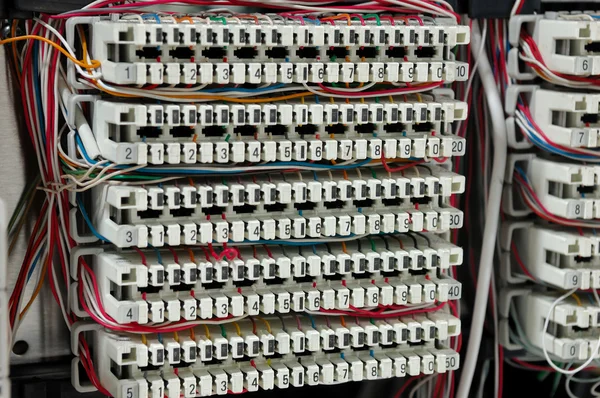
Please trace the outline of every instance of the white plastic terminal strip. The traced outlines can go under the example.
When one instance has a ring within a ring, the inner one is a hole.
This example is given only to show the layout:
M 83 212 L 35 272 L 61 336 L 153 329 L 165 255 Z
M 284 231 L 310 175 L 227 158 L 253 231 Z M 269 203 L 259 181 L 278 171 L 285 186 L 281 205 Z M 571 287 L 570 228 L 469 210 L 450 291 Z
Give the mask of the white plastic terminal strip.
M 535 157 L 527 164 L 527 172 L 531 184 L 542 205 L 552 214 L 569 219 L 593 219 L 600 218 L 600 193 L 597 189 L 598 185 L 600 170 L 599 166 L 591 166 L 547 160 Z
M 519 255 L 527 269 L 536 279 L 563 289 L 579 288 L 584 289 L 600 289 L 600 239 L 591 233 L 581 235 L 575 231 L 559 230 L 543 227 L 534 226 L 518 230 L 513 233 L 513 241 L 516 245 Z
M 569 360 L 582 361 L 586 360 L 592 355 L 598 356 L 596 349 L 598 337 L 598 332 L 600 309 L 595 305 L 579 305 L 573 298 L 569 298 L 555 306 L 554 310 L 550 314 L 550 323 L 558 326 L 544 331 L 543 326 L 555 296 L 543 293 L 534 293 L 516 297 L 518 314 L 525 333 L 530 343 L 541 349 L 544 339 L 547 351 L 563 360 Z
M 130 217 L 128 222 L 120 222 L 110 215 L 116 210 L 107 200 L 108 185 L 103 185 L 94 191 L 98 198 L 91 211 L 94 225 L 99 234 L 119 247 L 176 246 L 213 243 L 242 242 L 247 241 L 254 242 L 276 240 L 330 237 L 350 237 L 354 235 L 402 232 L 443 231 L 461 228 L 463 223 L 463 212 L 450 206 L 423 205 L 416 208 L 410 205 L 388 207 L 375 201 L 373 206 L 357 208 L 353 202 L 347 202 L 343 209 L 328 209 L 322 203 L 311 210 L 286 210 L 274 212 L 262 205 L 250 214 L 223 211 L 226 217 L 212 218 L 200 208 L 192 209 L 188 216 L 176 217 L 168 210 L 149 211 L 148 216 L 133 209 L 120 210 L 121 214 Z
M 581 14 L 581 18 L 577 19 L 576 15 L 568 15 L 568 19 L 560 13 L 548 13 L 534 23 L 532 36 L 535 41 L 545 65 L 551 70 L 561 73 L 580 76 L 594 76 L 600 74 L 600 57 L 590 44 L 600 41 L 600 22 L 588 16 Z
M 94 136 L 104 158 L 120 163 L 176 164 L 250 162 L 342 160 L 376 158 L 413 158 L 463 156 L 465 147 L 464 140 L 453 135 L 441 134 L 452 121 L 465 119 L 467 115 L 466 104 L 443 96 L 432 97 L 423 94 L 418 103 L 416 97 L 407 102 L 398 97 L 394 102 L 379 103 L 369 100 L 365 102 L 350 102 L 318 103 L 313 101 L 247 105 L 210 104 L 168 105 L 149 105 L 116 103 L 100 100 L 95 103 L 93 115 Z M 329 128 L 340 124 L 344 127 L 332 137 Z M 426 130 L 416 130 L 417 126 L 423 126 Z
M 95 19 L 93 44 L 94 56 L 105 60 L 110 54 L 109 44 L 130 45 L 137 47 L 152 46 L 181 47 L 230 47 L 261 46 L 272 47 L 283 46 L 296 49 L 308 46 L 336 47 L 341 46 L 373 46 L 390 47 L 402 46 L 411 47 L 426 46 L 437 47 L 463 45 L 469 44 L 470 32 L 466 26 L 450 24 L 445 20 L 437 20 L 433 24 L 426 20 L 424 24 L 392 24 L 388 21 L 380 21 L 377 25 L 372 21 L 365 21 L 364 25 L 353 20 L 349 26 L 345 21 L 332 21 L 322 25 L 302 24 L 296 19 L 281 19 L 272 24 L 259 19 L 258 21 L 230 20 L 215 24 L 205 17 L 191 15 L 192 23 L 188 20 L 179 23 L 166 19 L 159 22 L 152 20 L 139 21 L 130 19 L 108 20 Z M 177 55 L 173 54 L 172 58 L 181 58 L 182 54 Z M 296 56 L 295 52 L 289 56 Z
M 138 336 L 132 336 L 128 339 L 107 339 L 107 355 L 119 366 L 135 365 L 141 368 L 149 366 L 210 363 L 215 359 L 220 360 L 250 358 L 273 357 L 281 355 L 340 350 L 351 348 L 356 349 L 368 347 L 387 347 L 445 340 L 460 335 L 460 319 L 441 312 L 434 312 L 425 315 L 417 316 L 400 316 L 399 318 L 379 321 L 374 324 L 363 322 L 347 327 L 342 325 L 336 316 L 327 320 L 320 316 L 298 319 L 288 316 L 277 318 L 261 318 L 261 320 L 242 320 L 220 326 L 197 327 L 194 331 L 194 340 L 187 336 L 175 338 L 169 334 L 147 335 L 145 344 Z M 133 351 L 137 354 L 132 358 Z
M 550 141 L 560 145 L 576 148 L 580 147 L 591 148 L 600 148 L 600 125 L 598 121 L 600 114 L 600 95 L 542 89 L 535 89 L 531 96 L 530 109 L 534 120 Z
M 409 268 L 404 268 L 404 263 L 410 266 L 409 254 L 415 255 L 415 248 L 405 247 L 406 251 L 396 249 L 395 255 L 400 255 L 401 262 L 395 261 L 396 268 L 390 271 L 379 270 L 370 273 L 370 279 L 352 280 L 352 273 L 364 265 L 366 273 L 372 265 L 367 262 L 363 265 L 359 255 L 354 263 L 340 252 L 335 266 L 344 279 L 340 281 L 329 281 L 322 278 L 326 271 L 319 268 L 326 266 L 325 258 L 285 250 L 292 259 L 277 256 L 280 251 L 273 248 L 273 258 L 263 257 L 226 260 L 206 260 L 197 253 L 196 262 L 182 253 L 180 263 L 165 255 L 160 264 L 156 258 L 148 256 L 146 265 L 136 262 L 133 255 L 101 254 L 93 264 L 104 309 L 116 322 L 124 324 L 134 322 L 141 324 L 153 322 L 222 318 L 233 316 L 297 312 L 308 310 L 333 309 L 348 310 L 351 306 L 359 308 L 375 306 L 403 306 L 415 304 L 442 302 L 460 299 L 462 292 L 461 284 L 449 277 L 419 276 L 410 276 Z M 401 269 L 402 277 L 385 276 L 379 272 L 392 272 Z M 297 282 L 294 278 L 312 277 L 316 282 Z M 279 284 L 275 283 L 279 275 L 289 273 L 291 277 L 281 279 Z M 253 282 L 240 287 L 236 284 L 247 279 Z M 314 260 L 323 261 L 313 270 L 311 264 Z
M 281 354 L 279 358 L 264 358 L 265 350 L 282 350 L 287 332 L 279 328 L 281 320 L 265 321 L 271 324 L 271 334 L 256 322 L 261 339 L 252 332 L 252 327 L 240 326 L 239 332 L 232 327 L 227 326 L 227 336 L 232 335 L 229 339 L 221 337 L 218 327 L 210 334 L 218 337 L 208 338 L 205 328 L 196 328 L 195 341 L 188 335 L 179 334 L 178 341 L 171 335 L 155 336 L 149 335 L 144 343 L 138 336 L 97 332 L 94 341 L 95 362 L 100 382 L 115 398 L 138 397 L 160 398 L 166 394 L 188 397 L 218 395 L 279 388 L 300 387 L 304 385 L 335 384 L 352 381 L 372 380 L 411 375 L 442 373 L 459 368 L 459 353 L 432 341 L 424 341 L 422 345 L 413 347 L 403 344 L 396 347 L 373 345 L 369 351 L 357 351 L 352 347 L 343 346 L 341 353 L 330 353 L 317 349 L 310 355 L 298 357 L 292 352 Z M 305 336 L 304 340 L 309 341 L 308 332 L 316 333 L 317 341 L 321 340 L 320 334 L 332 329 L 326 326 L 319 331 L 311 327 L 310 323 L 304 323 L 302 330 L 296 329 L 296 320 L 283 318 L 286 329 Z M 207 364 L 199 359 L 203 356 L 217 359 L 221 352 L 237 352 L 243 347 L 245 356 L 243 360 L 228 358 L 219 359 L 219 364 Z M 111 365 L 119 367 L 127 372 L 119 373 L 111 371 Z M 258 344 L 245 342 L 254 335 Z M 347 329 L 338 327 L 342 335 L 347 334 Z M 336 345 L 343 342 L 334 337 Z M 216 343 L 207 345 L 208 340 Z
M 252 206 L 281 204 L 292 205 L 299 203 L 316 203 L 355 200 L 385 200 L 432 197 L 447 197 L 464 192 L 465 178 L 438 166 L 427 166 L 394 173 L 387 173 L 381 168 L 372 168 L 368 176 L 353 170 L 346 171 L 346 179 L 340 171 L 310 173 L 306 172 L 281 174 L 271 174 L 268 181 L 258 182 L 250 178 L 238 178 L 202 179 L 188 185 L 179 185 L 163 184 L 157 187 L 142 187 L 118 185 L 109 185 L 106 194 L 106 203 L 119 210 L 134 210 L 138 212 L 221 207 L 228 208 L 233 205 L 233 212 L 236 207 L 248 205 Z M 162 218 L 157 215 L 156 220 Z

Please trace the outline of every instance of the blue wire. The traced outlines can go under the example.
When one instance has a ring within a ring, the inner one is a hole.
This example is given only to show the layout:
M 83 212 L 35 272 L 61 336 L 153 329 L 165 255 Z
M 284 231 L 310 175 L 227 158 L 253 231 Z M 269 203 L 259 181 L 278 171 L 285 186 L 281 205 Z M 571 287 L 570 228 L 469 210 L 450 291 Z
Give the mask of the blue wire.
M 157 257 L 158 263 L 161 265 L 163 265 L 162 257 L 160 252 L 157 248 L 150 244 L 148 244 L 150 248 L 151 247 L 154 250 Z
M 316 329 L 316 325 L 314 319 L 311 315 L 307 313 L 303 313 L 303 315 L 308 317 L 310 320 L 313 328 Z
M 162 344 L 163 343 L 162 334 L 160 333 L 158 333 L 157 336 L 158 341 Z
M 92 234 L 102 241 L 107 242 L 108 240 L 99 233 L 98 232 L 93 225 L 85 209 L 83 202 L 81 198 L 81 194 L 77 192 L 76 198 L 77 204 L 82 215 Z
M 315 181 L 318 181 L 318 177 L 316 171 L 313 171 L 313 176 Z
M 314 244 L 312 246 L 313 253 L 316 254 L 317 254 L 316 248 Z
M 310 22 L 318 26 L 322 25 L 321 24 L 320 20 L 315 18 L 316 19 L 308 18 L 303 17 L 303 20 L 306 21 Z
M 35 94 L 35 101 L 38 115 L 41 120 L 43 120 L 44 115 L 41 102 L 41 91 L 40 86 L 39 79 L 35 78 L 34 77 L 33 82 Z M 32 54 L 33 56 L 32 64 L 34 76 L 38 76 L 38 49 L 39 43 L 36 41 L 33 42 L 34 46 Z M 40 124 L 41 135 L 43 143 L 46 144 L 45 129 L 45 125 L 42 121 Z
M 45 244 L 44 244 L 36 256 L 27 275 L 27 281 L 28 283 L 35 269 L 39 259 L 44 249 Z
M 158 14 L 154 13 L 143 14 L 142 17 L 144 19 L 155 19 L 159 25 L 161 22 L 161 20 Z

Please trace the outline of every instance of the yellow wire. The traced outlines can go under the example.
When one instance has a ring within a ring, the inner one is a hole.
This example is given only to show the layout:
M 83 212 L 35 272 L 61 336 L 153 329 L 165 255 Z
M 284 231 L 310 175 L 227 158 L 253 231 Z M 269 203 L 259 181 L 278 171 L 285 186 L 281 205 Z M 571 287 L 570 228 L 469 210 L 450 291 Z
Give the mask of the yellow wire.
M 89 64 L 84 61 L 80 61 L 75 58 L 66 50 L 58 44 L 44 37 L 35 35 L 26 35 L 22 36 L 0 40 L 0 45 L 8 44 L 19 41 L 30 40 L 39 40 L 44 42 L 54 47 L 74 63 L 83 68 L 90 69 L 95 69 L 100 67 L 101 65 L 100 61 L 96 60 L 91 60 L 91 63 Z
M 418 93 L 416 93 L 416 95 L 418 99 L 419 102 L 423 102 L 422 99 L 421 95 Z
M 145 334 L 142 334 L 141 337 L 142 343 L 145 345 L 147 345 L 147 339 Z
M 257 317 L 257 319 L 258 319 L 264 323 L 266 327 L 268 332 L 271 333 L 271 328 L 269 322 L 264 319 L 265 318 Z
M 582 303 L 580 299 L 577 295 L 578 294 L 573 293 L 571 296 L 574 298 L 578 305 L 578 306 L 582 306 Z
M 233 324 L 236 329 L 238 335 L 241 336 L 242 336 L 242 335 L 240 327 L 237 322 L 233 322 Z
M 179 342 L 179 336 L 177 332 L 175 331 L 172 333 L 174 334 L 174 338 L 176 342 Z
M 193 342 L 194 341 L 196 340 L 195 335 L 195 333 L 194 328 L 191 328 L 190 331 L 190 336 Z
M 203 326 L 204 326 L 207 338 L 210 339 L 211 339 L 211 335 L 208 327 L 205 323 Z

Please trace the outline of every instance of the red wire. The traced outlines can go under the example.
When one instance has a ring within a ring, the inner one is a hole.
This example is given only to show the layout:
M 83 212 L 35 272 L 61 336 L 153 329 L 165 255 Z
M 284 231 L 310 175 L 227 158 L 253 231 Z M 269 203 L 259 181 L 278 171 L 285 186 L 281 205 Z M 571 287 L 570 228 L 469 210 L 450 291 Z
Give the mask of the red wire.
M 499 368 L 498 369 L 499 382 L 498 391 L 498 398 L 502 398 L 503 392 L 503 368 L 504 356 L 503 349 L 501 345 L 498 345 L 499 354 L 498 355 Z
M 393 398 L 400 398 L 402 394 L 408 387 L 413 381 L 415 381 L 420 378 L 424 377 L 423 373 L 419 375 L 410 377 L 406 381 L 402 386 L 396 393 Z
M 520 268 L 524 274 L 534 280 L 536 279 L 528 270 L 522 260 L 519 253 L 516 245 L 514 241 L 512 241 L 511 244 L 511 250 L 515 259 L 515 260 Z

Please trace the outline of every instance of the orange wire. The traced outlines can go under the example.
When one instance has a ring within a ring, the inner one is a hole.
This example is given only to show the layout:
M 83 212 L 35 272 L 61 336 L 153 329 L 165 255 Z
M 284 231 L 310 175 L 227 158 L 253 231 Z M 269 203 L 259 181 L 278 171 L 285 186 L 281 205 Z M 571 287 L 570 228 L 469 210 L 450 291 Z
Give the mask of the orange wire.
M 176 22 L 187 21 L 188 21 L 193 24 L 196 22 L 189 16 L 182 16 L 184 17 L 175 18 Z
M 257 25 L 259 24 L 259 20 L 257 16 L 256 15 L 248 14 L 237 14 L 236 17 L 241 18 L 246 18 L 253 19 Z
M 310 92 L 299 93 L 291 94 L 278 97 L 247 99 L 235 98 L 223 96 L 209 95 L 204 95 L 200 94 L 196 95 L 162 95 L 165 97 L 178 99 L 203 99 L 218 100 L 237 103 L 266 103 L 274 101 L 281 101 L 309 96 L 313 96 L 314 94 Z M 105 89 L 101 87 L 94 80 L 93 84 L 100 90 L 104 92 L 118 97 L 129 98 L 140 98 L 144 96 L 119 93 L 114 91 Z
M 321 19 L 321 21 L 328 20 L 335 20 L 346 19 L 349 26 L 351 25 L 351 18 L 349 14 L 340 14 L 336 16 L 326 17 Z
M 195 257 L 193 252 L 189 247 L 187 250 L 190 258 L 193 263 L 196 263 Z

